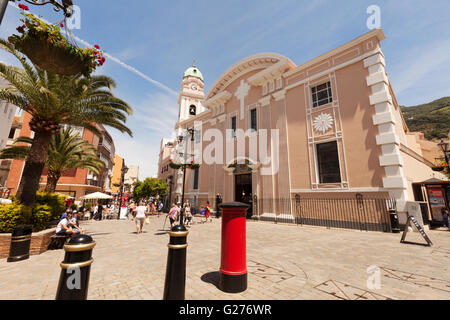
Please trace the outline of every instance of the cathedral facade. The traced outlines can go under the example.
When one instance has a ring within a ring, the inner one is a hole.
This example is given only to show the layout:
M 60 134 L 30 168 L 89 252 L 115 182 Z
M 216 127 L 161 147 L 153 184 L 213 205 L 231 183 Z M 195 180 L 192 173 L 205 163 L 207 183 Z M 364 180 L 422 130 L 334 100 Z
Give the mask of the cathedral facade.
M 162 139 L 159 163 L 159 178 L 169 181 L 171 192 L 169 202 L 181 201 L 182 193 L 194 206 L 209 202 L 214 206 L 217 195 L 225 202 L 238 201 L 250 204 L 254 216 L 265 217 L 290 216 L 294 219 L 307 213 L 314 221 L 314 215 L 330 220 L 351 220 L 360 212 L 338 205 L 329 209 L 330 204 L 341 199 L 354 199 L 360 203 L 365 199 L 381 199 L 394 204 L 399 213 L 406 212 L 406 202 L 415 200 L 415 194 L 424 190 L 413 190 L 413 183 L 427 180 L 440 174 L 432 171 L 433 164 L 422 156 L 422 150 L 408 130 L 385 68 L 386 62 L 380 43 L 386 37 L 380 28 L 361 36 L 304 64 L 297 65 L 288 58 L 274 53 L 256 54 L 238 62 L 223 73 L 206 93 L 203 76 L 195 65 L 184 73 L 179 100 L 179 117 L 175 127 L 176 139 Z M 390 204 L 380 210 L 378 203 L 372 220 L 376 222 L 385 221 Z M 328 209 L 303 205 L 307 199 L 324 200 Z M 199 168 L 188 167 L 185 174 L 172 163 L 200 164 Z M 341 213 L 320 213 L 332 209 Z

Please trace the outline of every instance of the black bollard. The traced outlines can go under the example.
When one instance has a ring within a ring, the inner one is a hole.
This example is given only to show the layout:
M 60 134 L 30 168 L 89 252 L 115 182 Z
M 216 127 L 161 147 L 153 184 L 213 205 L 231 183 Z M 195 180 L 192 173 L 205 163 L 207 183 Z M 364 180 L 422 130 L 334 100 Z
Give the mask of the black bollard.
M 400 233 L 401 231 L 399 226 L 399 222 L 398 215 L 395 209 L 389 209 L 390 219 L 391 223 L 392 233 Z
M 217 194 L 216 199 L 216 217 L 217 219 L 221 217 L 220 208 L 221 203 L 222 205 L 222 199 L 220 195 L 221 194 Z
M 56 296 L 56 300 L 87 300 L 90 274 L 91 264 L 93 263 L 92 252 L 96 244 L 90 235 L 78 235 L 72 238 L 68 244 L 64 246 L 64 250 L 66 251 L 64 261 L 60 264 L 62 268 Z
M 9 256 L 6 262 L 16 262 L 24 260 L 29 259 L 30 255 L 30 249 L 31 241 L 33 226 L 31 225 L 22 225 L 14 228 L 12 233 L 10 249 Z
M 168 256 L 163 300 L 185 300 L 186 265 L 187 241 L 187 236 L 189 233 L 185 227 L 181 225 L 176 225 L 169 234 L 170 236 L 170 241 L 168 245 Z

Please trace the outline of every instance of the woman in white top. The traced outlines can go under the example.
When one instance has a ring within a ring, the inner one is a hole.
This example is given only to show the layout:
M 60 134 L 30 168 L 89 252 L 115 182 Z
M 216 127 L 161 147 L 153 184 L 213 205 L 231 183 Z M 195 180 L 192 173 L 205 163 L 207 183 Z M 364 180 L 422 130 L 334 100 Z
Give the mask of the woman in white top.
M 136 209 L 136 215 L 135 217 L 137 234 L 142 233 L 144 224 L 148 211 L 148 210 L 144 203 L 142 202 L 141 201 L 139 205 Z

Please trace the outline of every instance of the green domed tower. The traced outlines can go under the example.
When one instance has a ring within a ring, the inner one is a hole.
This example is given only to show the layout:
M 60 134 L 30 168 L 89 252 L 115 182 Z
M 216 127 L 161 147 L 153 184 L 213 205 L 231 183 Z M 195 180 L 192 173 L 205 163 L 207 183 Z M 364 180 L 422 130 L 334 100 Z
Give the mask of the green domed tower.
M 181 85 L 181 90 L 178 101 L 179 107 L 179 122 L 196 116 L 206 110 L 203 106 L 203 101 L 205 97 L 204 90 L 204 81 L 203 76 L 200 70 L 196 67 L 195 63 L 185 71 L 183 75 L 183 79 Z

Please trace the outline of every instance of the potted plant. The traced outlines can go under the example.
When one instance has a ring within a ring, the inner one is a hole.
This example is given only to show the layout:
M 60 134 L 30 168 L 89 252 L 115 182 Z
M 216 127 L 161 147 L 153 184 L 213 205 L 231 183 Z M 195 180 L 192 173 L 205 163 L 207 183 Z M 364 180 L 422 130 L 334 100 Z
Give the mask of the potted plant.
M 71 43 L 61 32 L 62 23 L 58 26 L 48 24 L 32 14 L 24 12 L 29 9 L 24 5 L 22 14 L 25 18 L 21 20 L 24 24 L 17 28 L 19 35 L 14 34 L 8 38 L 9 42 L 14 45 L 17 50 L 25 54 L 34 64 L 51 73 L 66 75 L 75 75 L 80 74 L 88 76 L 99 66 L 103 65 L 106 60 L 98 44 L 92 48 L 82 49 Z

